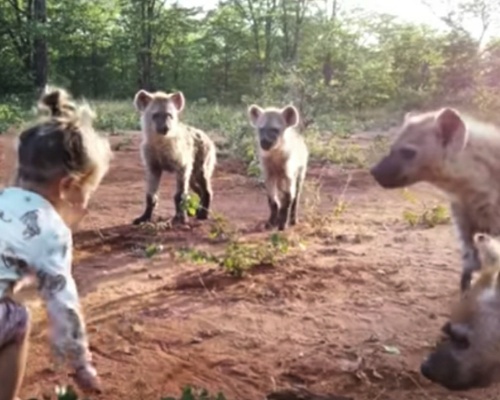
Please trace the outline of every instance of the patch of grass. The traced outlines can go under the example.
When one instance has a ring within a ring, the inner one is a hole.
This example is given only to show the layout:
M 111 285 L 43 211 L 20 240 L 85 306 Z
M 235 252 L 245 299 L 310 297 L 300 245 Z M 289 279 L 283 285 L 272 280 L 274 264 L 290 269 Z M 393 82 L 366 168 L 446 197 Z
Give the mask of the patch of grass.
M 220 392 L 216 395 L 211 394 L 205 389 L 195 389 L 189 386 L 183 388 L 182 393 L 180 398 L 174 397 L 165 397 L 160 400 L 226 400 L 226 398 L 222 392 Z
M 329 201 L 329 204 L 333 203 L 333 208 L 329 211 L 323 211 L 320 209 L 322 197 L 321 190 L 321 178 L 315 181 L 306 181 L 305 184 L 304 191 L 307 195 L 304 200 L 304 213 L 308 228 L 313 235 L 319 234 L 321 236 L 326 235 L 331 224 L 342 216 L 348 210 L 349 204 L 345 199 L 345 195 L 353 176 L 349 174 L 341 192 L 336 199 L 332 197 Z
M 183 388 L 180 397 L 175 397 L 171 396 L 165 397 L 160 397 L 159 400 L 226 400 L 226 398 L 222 392 L 217 393 L 216 395 L 212 394 L 207 390 L 194 388 L 188 385 Z M 74 388 L 70 385 L 66 386 L 56 386 L 55 391 L 55 398 L 49 395 L 44 395 L 41 400 L 91 400 L 87 397 L 83 398 L 79 397 Z M 40 400 L 37 398 L 31 398 L 27 400 Z
M 117 143 L 113 146 L 113 151 L 119 151 L 128 146 L 131 145 L 132 141 L 132 136 L 128 135 L 126 135 Z
M 230 242 L 226 248 L 224 253 L 219 259 L 219 265 L 232 276 L 241 277 L 249 270 L 254 267 L 264 265 L 275 266 L 281 256 L 288 252 L 290 248 L 290 244 L 287 238 L 281 234 L 273 232 L 266 243 L 246 243 L 235 240 Z
M 216 256 L 204 251 L 195 248 L 187 247 L 181 247 L 175 251 L 175 256 L 179 259 L 185 261 L 192 262 L 197 264 L 214 263 L 219 262 Z
M 147 258 L 151 258 L 162 251 L 164 250 L 163 245 L 159 244 L 150 244 L 150 245 L 146 247 L 144 251 Z
M 108 132 L 112 135 L 121 130 L 140 130 L 140 122 L 138 113 L 133 106 L 132 101 L 91 101 L 90 104 L 97 114 L 95 125 L 96 129 Z
M 211 218 L 211 226 L 209 236 L 210 240 L 220 240 L 224 241 L 233 239 L 237 233 L 235 229 L 231 226 L 228 220 L 220 213 L 212 211 Z
M 276 265 L 282 255 L 286 254 L 292 246 L 291 242 L 288 239 L 283 233 L 279 232 L 272 233 L 264 243 L 260 242 L 246 242 L 241 240 L 237 230 L 232 227 L 225 217 L 220 214 L 212 212 L 211 228 L 209 234 L 209 238 L 213 240 L 221 240 L 227 242 L 222 253 L 217 255 L 212 253 L 189 247 L 182 248 L 175 251 L 174 256 L 180 260 L 201 264 L 208 263 L 215 263 L 230 275 L 238 277 L 243 277 L 247 271 L 257 266 L 266 265 L 272 266 Z
M 418 211 L 410 210 L 405 210 L 403 213 L 403 219 L 412 227 L 417 227 L 432 228 L 436 226 L 450 223 L 451 219 L 448 207 L 444 206 L 440 204 L 436 204 L 431 206 L 422 201 L 418 200 L 415 195 L 406 188 L 403 191 L 403 197 L 409 202 L 418 206 Z
M 306 136 L 306 142 L 307 142 L 312 160 L 319 161 L 325 161 L 345 167 L 353 167 L 358 168 L 366 166 L 366 155 L 362 148 L 357 144 L 344 142 L 337 137 L 320 135 L 316 132 Z

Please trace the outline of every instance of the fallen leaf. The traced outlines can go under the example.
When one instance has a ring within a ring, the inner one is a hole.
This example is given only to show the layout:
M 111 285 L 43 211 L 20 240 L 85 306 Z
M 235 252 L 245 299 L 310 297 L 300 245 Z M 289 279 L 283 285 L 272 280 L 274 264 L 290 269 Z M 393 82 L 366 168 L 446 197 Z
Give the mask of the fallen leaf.
M 391 354 L 398 355 L 400 354 L 400 350 L 397 347 L 393 346 L 383 346 L 384 350 L 388 353 Z

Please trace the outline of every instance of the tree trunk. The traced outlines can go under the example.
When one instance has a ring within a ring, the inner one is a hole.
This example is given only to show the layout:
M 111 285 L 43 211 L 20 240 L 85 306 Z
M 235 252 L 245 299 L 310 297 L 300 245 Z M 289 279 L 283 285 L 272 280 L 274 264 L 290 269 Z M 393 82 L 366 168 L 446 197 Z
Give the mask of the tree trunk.
M 46 0 L 34 0 L 34 20 L 37 28 L 33 44 L 33 52 L 34 56 L 33 63 L 33 72 L 34 84 L 38 94 L 42 93 L 47 83 L 48 67 L 48 48 L 44 30 L 47 18 L 46 11 Z

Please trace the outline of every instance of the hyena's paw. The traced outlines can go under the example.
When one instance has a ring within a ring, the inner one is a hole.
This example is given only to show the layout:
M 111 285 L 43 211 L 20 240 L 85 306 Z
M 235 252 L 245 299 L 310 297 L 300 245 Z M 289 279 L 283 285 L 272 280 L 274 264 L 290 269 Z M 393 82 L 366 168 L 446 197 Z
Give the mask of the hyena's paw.
M 265 226 L 264 224 L 265 228 L 265 229 L 270 230 L 271 230 L 277 227 L 277 225 L 276 221 L 268 220 L 267 222 L 266 220 Z
M 187 222 L 187 218 L 185 214 L 176 214 L 172 219 L 172 225 L 185 225 Z
M 281 223 L 277 225 L 279 226 L 277 227 L 279 231 L 283 231 L 286 230 L 287 226 L 287 224 L 285 223 Z
M 205 208 L 199 208 L 196 213 L 196 218 L 199 220 L 207 220 L 208 218 L 209 213 L 207 209 Z
M 146 222 L 150 222 L 151 221 L 151 217 L 143 216 L 141 216 L 133 220 L 133 225 L 138 225 Z

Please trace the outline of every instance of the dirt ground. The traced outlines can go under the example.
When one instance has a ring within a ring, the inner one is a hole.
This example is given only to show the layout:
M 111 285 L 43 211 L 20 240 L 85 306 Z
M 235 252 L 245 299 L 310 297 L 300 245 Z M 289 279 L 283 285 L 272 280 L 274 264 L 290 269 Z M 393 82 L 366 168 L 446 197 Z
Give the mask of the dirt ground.
M 305 387 L 318 393 L 342 395 L 354 400 L 487 399 L 499 398 L 500 387 L 462 393 L 449 392 L 426 381 L 419 374 L 420 362 L 436 338 L 447 315 L 449 302 L 457 295 L 460 268 L 457 242 L 450 224 L 429 229 L 410 227 L 402 216 L 404 211 L 417 207 L 405 200 L 400 190 L 386 191 L 376 185 L 366 170 L 345 171 L 337 167 L 312 165 L 307 178 L 309 182 L 304 194 L 304 212 L 313 213 L 312 199 L 320 192 L 321 200 L 316 212 L 331 216 L 343 192 L 346 208 L 329 222 L 303 221 L 287 234 L 302 242 L 273 268 L 258 268 L 243 279 L 231 278 L 215 265 L 180 261 L 172 250 L 187 246 L 212 251 L 223 249 L 224 244 L 210 239 L 210 222 L 193 222 L 186 228 L 149 229 L 131 226 L 131 221 L 143 211 L 143 174 L 136 137 L 130 143 L 114 137 L 120 144 L 111 170 L 91 202 L 91 212 L 74 236 L 75 250 L 74 274 L 82 297 L 95 362 L 104 382 L 105 393 L 98 398 L 158 400 L 163 396 L 179 394 L 182 386 L 189 384 L 224 393 L 230 400 L 259 400 L 276 388 Z M 235 160 L 220 160 L 214 179 L 214 209 L 237 227 L 248 240 L 269 240 L 263 224 L 268 212 L 264 191 L 256 179 L 245 176 L 245 168 Z M 35 298 L 29 302 L 35 319 L 29 363 L 22 399 L 52 392 L 55 384 L 70 382 L 66 370 L 57 370 L 52 366 L 49 352 L 45 314 L 42 304 Z M 173 212 L 173 177 L 166 175 L 163 180 L 160 203 L 155 217 L 169 218 Z M 419 200 L 443 203 L 442 196 L 429 186 L 417 185 L 410 189 Z M 154 243 L 164 245 L 163 251 L 151 258 L 144 256 L 144 248 Z

